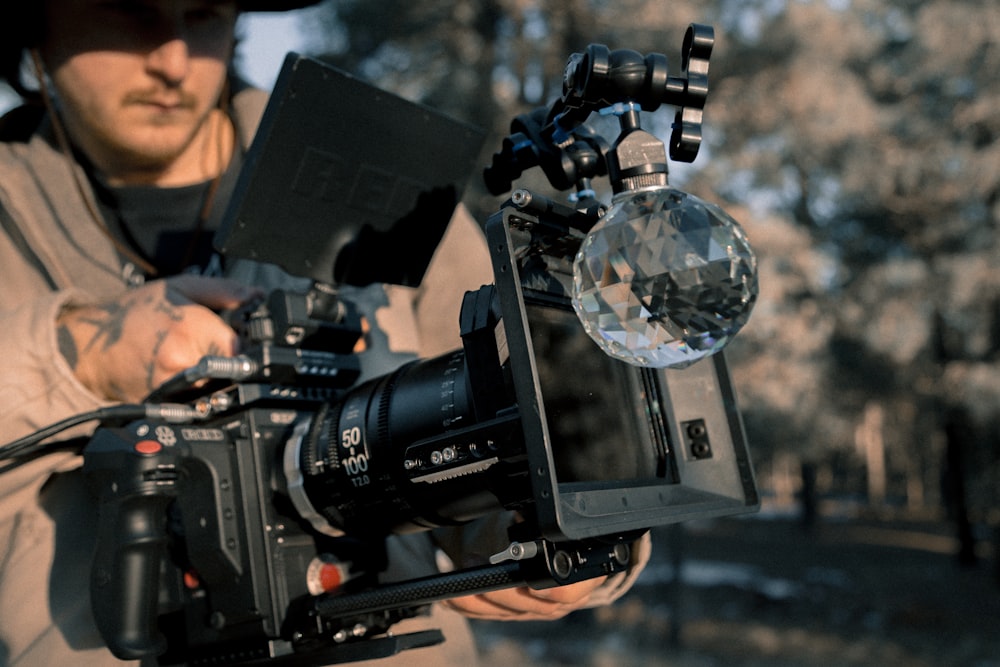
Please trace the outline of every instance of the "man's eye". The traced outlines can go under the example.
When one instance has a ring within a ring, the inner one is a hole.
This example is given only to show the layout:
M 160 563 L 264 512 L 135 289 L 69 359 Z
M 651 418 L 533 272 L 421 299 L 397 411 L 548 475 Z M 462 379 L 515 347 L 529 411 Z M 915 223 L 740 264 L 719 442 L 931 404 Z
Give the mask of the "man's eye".
M 145 31 L 156 29 L 162 26 L 176 26 L 172 8 L 168 9 L 165 4 L 154 0 L 99 0 L 93 5 L 97 10 L 104 13 L 108 20 L 126 22 L 136 29 Z M 209 29 L 233 21 L 237 12 L 235 2 L 193 2 L 183 9 L 183 25 L 190 28 Z
M 150 23 L 159 19 L 160 13 L 155 4 L 136 0 L 107 0 L 98 4 L 98 8 L 110 14 L 136 22 L 141 23 Z
M 185 21 L 189 24 L 201 24 L 214 22 L 223 20 L 227 18 L 223 11 L 213 7 L 207 7 L 189 11 L 185 13 Z

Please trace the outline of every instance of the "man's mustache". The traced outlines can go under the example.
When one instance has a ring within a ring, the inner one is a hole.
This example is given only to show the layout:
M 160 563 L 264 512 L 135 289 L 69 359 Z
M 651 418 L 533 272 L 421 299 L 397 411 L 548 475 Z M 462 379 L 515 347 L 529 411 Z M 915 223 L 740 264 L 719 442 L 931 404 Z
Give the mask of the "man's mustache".
M 174 89 L 170 90 L 161 90 L 146 90 L 132 91 L 126 94 L 124 100 L 124 104 L 140 104 L 161 105 L 193 110 L 197 105 L 197 97 L 188 91 Z

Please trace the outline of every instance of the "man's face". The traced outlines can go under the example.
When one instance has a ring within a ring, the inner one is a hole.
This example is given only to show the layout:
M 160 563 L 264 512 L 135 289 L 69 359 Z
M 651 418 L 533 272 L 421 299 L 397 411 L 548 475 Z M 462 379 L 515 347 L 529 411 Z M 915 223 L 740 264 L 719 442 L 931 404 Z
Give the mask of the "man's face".
M 40 53 L 55 86 L 65 123 L 73 140 L 101 170 L 157 170 L 169 165 L 191 147 L 220 96 L 234 42 L 235 0 L 45 0 L 46 27 Z

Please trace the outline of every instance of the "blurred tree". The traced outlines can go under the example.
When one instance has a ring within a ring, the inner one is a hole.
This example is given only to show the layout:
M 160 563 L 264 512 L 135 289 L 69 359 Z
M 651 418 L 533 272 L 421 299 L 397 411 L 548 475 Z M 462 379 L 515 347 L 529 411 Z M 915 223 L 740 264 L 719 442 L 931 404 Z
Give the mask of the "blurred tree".
M 676 71 L 682 33 L 691 21 L 716 26 L 703 150 L 695 166 L 673 170 L 686 189 L 721 204 L 744 223 L 760 257 L 762 295 L 753 319 L 730 349 L 758 469 L 766 473 L 769 460 L 790 455 L 821 463 L 816 488 L 864 489 L 863 475 L 838 473 L 861 465 L 855 438 L 868 406 L 880 406 L 888 501 L 940 504 L 938 482 L 945 450 L 944 413 L 960 406 L 968 416 L 970 513 L 999 524 L 1000 450 L 1000 183 L 1000 7 L 992 0 L 617 0 L 394 0 L 378 3 L 338 0 L 330 2 L 324 24 L 315 26 L 331 61 L 380 85 L 490 129 L 484 163 L 506 133 L 510 119 L 557 96 L 566 57 L 590 43 L 664 53 Z M 484 217 L 498 202 L 477 189 L 468 201 Z M 654 128 L 665 133 L 672 109 L 655 116 Z

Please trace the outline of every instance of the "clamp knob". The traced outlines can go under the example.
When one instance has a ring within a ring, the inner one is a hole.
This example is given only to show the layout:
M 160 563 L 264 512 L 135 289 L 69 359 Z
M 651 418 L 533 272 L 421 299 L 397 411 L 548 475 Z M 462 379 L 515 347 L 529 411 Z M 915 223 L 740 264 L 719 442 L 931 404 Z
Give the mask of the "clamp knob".
M 715 40 L 713 27 L 692 23 L 686 32 L 682 48 L 682 68 L 684 76 L 675 78 L 670 76 L 667 86 L 679 91 L 674 102 L 679 108 L 675 115 L 669 146 L 671 160 L 692 163 L 698 152 L 702 138 L 703 111 L 708 92 L 708 75 L 709 61 Z

